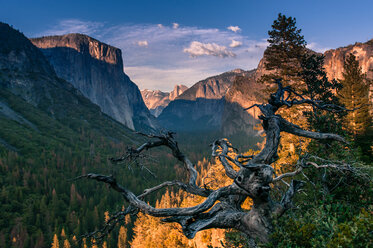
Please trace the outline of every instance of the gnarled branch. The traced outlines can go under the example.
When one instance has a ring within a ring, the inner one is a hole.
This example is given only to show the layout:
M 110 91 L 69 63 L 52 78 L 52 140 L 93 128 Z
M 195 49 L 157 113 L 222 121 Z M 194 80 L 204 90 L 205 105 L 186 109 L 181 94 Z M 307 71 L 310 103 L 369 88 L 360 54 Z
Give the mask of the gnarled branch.
M 291 208 L 294 196 L 305 183 L 301 181 L 292 180 L 287 190 L 279 203 L 275 203 L 271 198 L 269 193 L 272 189 L 270 184 L 282 181 L 288 177 L 293 177 L 302 172 L 306 168 L 311 166 L 317 168 L 334 168 L 340 170 L 354 172 L 352 168 L 346 165 L 327 163 L 320 165 L 313 161 L 301 160 L 297 165 L 297 170 L 274 177 L 274 171 L 270 164 L 278 159 L 277 151 L 280 143 L 281 133 L 285 132 L 300 136 L 321 140 L 335 140 L 341 142 L 347 142 L 340 136 L 329 133 L 318 133 L 305 130 L 287 121 L 275 113 L 282 107 L 290 107 L 301 104 L 310 104 L 315 107 L 323 110 L 338 111 L 345 110 L 341 107 L 305 98 L 293 90 L 289 86 L 283 87 L 281 81 L 276 81 L 278 88 L 276 92 L 270 95 L 270 98 L 266 104 L 255 104 L 247 109 L 258 107 L 263 114 L 259 116 L 266 136 L 266 142 L 264 147 L 258 154 L 251 156 L 238 155 L 234 159 L 227 154 L 234 148 L 224 139 L 217 140 L 212 145 L 212 155 L 217 157 L 224 167 L 226 175 L 234 181 L 231 185 L 214 190 L 202 188 L 197 185 L 197 171 L 194 165 L 180 150 L 172 132 L 167 132 L 159 135 L 139 133 L 150 140 L 136 148 L 128 148 L 126 154 L 118 158 L 110 160 L 114 163 L 137 159 L 143 151 L 162 146 L 168 147 L 176 159 L 184 164 L 189 176 L 188 182 L 174 181 L 168 181 L 148 189 L 138 196 L 116 182 L 113 176 L 107 176 L 91 173 L 77 178 L 87 178 L 106 183 L 113 189 L 122 194 L 125 200 L 130 204 L 129 209 L 139 211 L 157 217 L 166 217 L 165 222 L 175 222 L 180 224 L 185 235 L 189 238 L 193 238 L 198 231 L 210 228 L 234 228 L 245 233 L 253 239 L 258 239 L 263 242 L 268 242 L 272 228 L 272 216 L 281 216 L 287 209 Z M 143 201 L 144 196 L 168 186 L 175 186 L 192 194 L 205 197 L 204 201 L 196 206 L 184 208 L 155 208 Z M 253 205 L 250 211 L 243 211 L 240 206 L 247 197 L 253 198 Z M 111 230 L 111 223 L 115 223 L 122 217 L 118 217 L 109 223 L 109 227 L 98 232 L 104 234 Z M 233 168 L 231 162 L 239 168 L 238 172 Z

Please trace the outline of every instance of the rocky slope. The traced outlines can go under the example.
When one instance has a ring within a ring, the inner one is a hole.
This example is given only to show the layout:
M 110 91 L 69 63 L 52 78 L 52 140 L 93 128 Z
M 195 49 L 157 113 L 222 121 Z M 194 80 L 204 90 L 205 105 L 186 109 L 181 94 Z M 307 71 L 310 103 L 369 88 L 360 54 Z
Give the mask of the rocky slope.
M 353 45 L 347 45 L 349 46 L 329 50 L 324 53 L 325 57 L 325 69 L 329 78 L 337 79 L 337 80 L 342 78 L 344 60 L 348 54 L 354 54 L 359 62 L 363 73 L 366 73 L 369 79 L 373 79 L 373 39 L 363 43 L 358 42 Z M 373 84 L 371 84 L 371 92 L 370 97 L 373 104 L 373 93 L 372 95 L 373 88 Z
M 192 100 L 196 100 L 197 98 L 214 99 L 219 99 L 223 98 L 230 87 L 231 87 L 236 76 L 242 76 L 247 75 L 246 71 L 240 69 L 236 69 L 231 71 L 223 73 L 219 75 L 210 77 L 206 79 L 200 81 L 195 84 L 178 97 L 176 99 Z
M 327 72 L 329 77 L 332 78 L 338 79 L 342 78 L 343 66 L 343 62 L 347 55 L 351 53 L 355 55 L 362 69 L 362 73 L 367 73 L 368 78 L 373 78 L 373 39 L 363 43 L 358 42 L 353 45 L 347 45 L 349 46 L 329 50 L 324 53 L 325 57 L 325 69 Z
M 145 103 L 148 108 L 152 114 L 156 117 L 158 117 L 165 107 L 172 101 L 179 96 L 186 90 L 188 89 L 188 87 L 184 85 L 175 85 L 174 89 L 170 92 L 163 92 L 159 90 L 150 90 L 146 89 L 141 91 L 142 96 Z
M 128 127 L 135 130 L 143 129 L 156 128 L 156 121 L 145 106 L 138 88 L 123 71 L 123 66 L 121 50 L 103 43 L 88 36 L 80 34 L 70 34 L 61 36 L 51 36 L 31 39 L 32 43 L 40 49 L 53 67 L 58 76 L 71 83 L 85 96 L 100 107 L 102 111 Z
M 244 71 L 240 69 L 236 69 L 198 82 L 178 97 L 167 106 L 160 115 L 158 119 L 162 126 L 168 129 L 179 131 L 204 131 L 208 130 L 213 131 L 224 131 L 224 134 L 229 135 L 236 133 L 239 131 L 252 132 L 252 128 L 255 123 L 252 113 L 246 112 L 242 109 L 245 105 L 251 103 L 243 100 L 244 96 L 236 97 L 236 93 L 240 91 L 240 87 L 247 84 L 244 88 L 247 89 L 246 94 L 255 95 L 250 91 L 257 88 L 252 87 L 255 82 L 254 78 L 256 70 L 248 71 Z M 236 82 L 236 78 L 241 78 L 240 83 Z

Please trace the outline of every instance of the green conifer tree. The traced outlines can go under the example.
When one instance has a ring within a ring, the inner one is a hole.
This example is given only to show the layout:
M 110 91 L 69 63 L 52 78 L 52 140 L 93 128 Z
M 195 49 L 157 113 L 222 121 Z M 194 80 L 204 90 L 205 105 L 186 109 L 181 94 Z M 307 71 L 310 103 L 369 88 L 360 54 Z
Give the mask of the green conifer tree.
M 300 61 L 306 50 L 306 42 L 301 34 L 301 29 L 296 28 L 296 18 L 288 17 L 279 13 L 278 18 L 273 23 L 272 30 L 268 31 L 269 39 L 267 40 L 269 44 L 268 48 L 264 51 L 265 65 L 265 69 L 271 72 L 263 76 L 262 80 L 268 83 L 272 83 L 275 78 L 282 78 L 284 84 L 293 83 L 299 80 Z
M 302 58 L 307 54 L 306 46 L 306 42 L 301 32 L 296 26 L 296 19 L 292 17 L 287 17 L 279 12 L 277 19 L 273 21 L 272 29 L 268 31 L 269 39 L 267 40 L 269 44 L 264 53 L 264 63 L 266 71 L 264 75 L 258 81 L 265 84 L 264 94 L 259 92 L 261 99 L 267 99 L 269 94 L 274 92 L 277 87 L 274 83 L 275 79 L 281 79 L 284 86 L 292 85 L 293 89 L 300 93 L 305 89 L 305 85 L 300 75 L 302 70 L 301 65 Z M 306 144 L 306 139 L 293 136 L 294 135 L 285 135 L 282 139 L 279 155 L 282 159 L 278 161 L 278 164 L 291 163 L 295 162 L 298 158 L 297 151 L 300 147 L 305 148 Z M 304 110 L 303 106 L 297 106 L 290 109 L 281 109 L 278 113 L 293 123 L 304 128 L 306 127 L 306 118 L 299 118 L 299 114 Z
M 125 227 L 123 226 L 121 226 L 119 231 L 118 242 L 118 248 L 127 248 L 127 231 Z
M 299 74 L 306 88 L 302 92 L 303 95 L 308 98 L 313 100 L 320 101 L 325 104 L 332 104 L 342 106 L 344 105 L 339 100 L 334 91 L 342 89 L 342 84 L 336 80 L 329 80 L 323 66 L 324 66 L 324 56 L 316 54 L 305 54 L 301 61 L 301 66 L 302 70 Z M 335 112 L 324 111 L 313 106 L 303 111 L 303 113 L 307 119 L 308 128 L 319 132 L 344 134 L 341 123 L 346 113 L 345 111 Z M 319 142 L 311 141 L 307 148 L 310 152 L 318 154 L 318 156 L 331 158 L 332 153 L 330 149 L 332 147 L 336 148 L 337 147 L 341 148 L 332 155 L 339 155 L 343 146 L 339 143 L 334 141 L 332 146 L 330 141 L 323 141 Z
M 353 135 L 356 145 L 361 150 L 361 159 L 367 162 L 373 161 L 373 132 L 371 110 L 371 103 L 369 97 L 370 84 L 373 82 L 367 79 L 366 73 L 362 73 L 362 70 L 356 58 L 352 53 L 346 57 L 344 65 L 343 79 L 341 81 L 343 88 L 338 91 L 338 96 L 340 97 L 340 101 L 349 109 L 354 109 L 354 111 L 348 112 L 344 122 L 344 128 Z
M 53 241 L 51 245 L 51 248 L 59 248 L 59 243 L 57 235 L 58 234 L 54 234 Z
M 349 109 L 357 109 L 348 113 L 346 120 L 344 123 L 345 128 L 351 132 L 355 137 L 364 133 L 368 128 L 371 124 L 371 117 L 369 111 L 370 111 L 369 92 L 370 82 L 362 71 L 356 58 L 353 54 L 349 54 L 346 59 L 344 65 L 343 79 L 339 81 L 341 81 L 343 88 L 338 91 L 338 95 L 342 103 Z

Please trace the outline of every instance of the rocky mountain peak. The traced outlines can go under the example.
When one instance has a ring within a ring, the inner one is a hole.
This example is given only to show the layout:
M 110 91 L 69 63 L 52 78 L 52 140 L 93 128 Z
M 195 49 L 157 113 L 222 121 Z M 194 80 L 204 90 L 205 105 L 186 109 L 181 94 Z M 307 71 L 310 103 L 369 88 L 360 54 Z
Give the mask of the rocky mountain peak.
M 38 38 L 34 38 L 30 39 L 34 45 L 38 47 L 43 49 L 59 47 L 65 47 L 74 49 L 81 53 L 89 53 L 91 57 L 96 59 L 107 63 L 116 65 L 122 69 L 123 65 L 121 50 L 117 48 L 104 43 L 97 40 L 89 36 L 82 34 L 77 33 L 73 33 L 59 36 L 46 36 Z
M 155 120 L 145 105 L 138 88 L 123 71 L 123 63 L 121 50 L 112 46 L 108 45 L 86 35 L 78 34 L 68 34 L 59 36 L 50 36 L 30 39 L 34 45 L 40 48 L 56 72 L 58 76 L 73 84 L 86 97 L 99 106 L 103 112 L 132 129 L 138 130 L 153 129 L 157 127 Z
M 142 96 L 145 103 L 148 108 L 152 114 L 156 117 L 160 115 L 164 108 L 168 106 L 169 103 L 179 96 L 186 90 L 188 89 L 188 87 L 184 85 L 175 85 L 173 90 L 170 92 L 163 92 L 159 90 L 150 90 L 146 89 L 141 91 Z
M 245 71 L 243 69 L 237 68 L 232 70 L 229 72 L 238 73 L 244 73 Z
M 176 99 L 192 100 L 196 100 L 197 98 L 216 99 L 220 99 L 224 97 L 230 87 L 231 87 L 234 80 L 237 76 L 244 76 L 247 72 L 243 70 L 239 69 L 234 69 L 236 70 L 229 71 L 216 76 L 213 76 L 200 81 L 195 84 L 178 97 Z
M 184 85 L 175 85 L 173 91 L 170 92 L 169 96 L 169 100 L 173 100 L 179 96 L 185 91 L 189 88 L 188 87 Z
M 344 60 L 348 54 L 354 54 L 359 62 L 363 73 L 367 73 L 368 78 L 373 78 L 373 39 L 363 43 L 358 42 L 352 45 L 347 46 L 329 50 L 324 53 L 325 57 L 325 69 L 327 73 L 329 78 L 340 79 L 342 78 Z

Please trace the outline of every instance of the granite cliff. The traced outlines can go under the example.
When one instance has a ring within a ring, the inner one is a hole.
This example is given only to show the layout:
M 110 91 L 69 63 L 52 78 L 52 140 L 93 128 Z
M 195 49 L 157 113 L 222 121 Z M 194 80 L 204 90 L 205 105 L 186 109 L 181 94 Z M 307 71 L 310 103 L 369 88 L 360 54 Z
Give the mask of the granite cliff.
M 0 118 L 4 117 L 6 121 L 13 120 L 14 130 L 18 130 L 17 125 L 25 126 L 39 133 L 38 135 L 50 135 L 49 124 L 53 122 L 56 129 L 60 128 L 71 129 L 78 132 L 80 128 L 99 130 L 105 136 L 114 138 L 116 136 L 120 137 L 130 135 L 130 130 L 123 125 L 101 112 L 99 107 L 88 99 L 70 83 L 63 79 L 57 76 L 53 68 L 40 50 L 30 42 L 31 41 L 20 32 L 14 29 L 7 24 L 0 22 L 0 94 Z M 39 114 L 33 115 L 23 109 L 31 109 Z M 0 136 L 0 140 L 6 143 L 6 138 Z M 35 137 L 28 136 L 27 139 L 34 139 Z M 56 138 L 63 134 L 55 134 Z M 18 142 L 12 146 L 17 147 Z M 41 126 L 40 122 L 46 122 Z M 37 121 L 39 125 L 35 124 Z
M 184 85 L 175 85 L 174 89 L 170 92 L 163 92 L 159 90 L 150 90 L 146 89 L 141 91 L 142 96 L 145 103 L 148 108 L 152 114 L 156 117 L 158 117 L 166 106 L 172 101 L 183 93 L 184 91 L 188 89 L 188 87 Z
M 57 75 L 62 78 L 71 83 L 85 96 L 100 107 L 102 111 L 128 127 L 135 130 L 152 129 L 157 127 L 156 121 L 144 104 L 141 94 L 138 88 L 123 71 L 123 64 L 121 50 L 103 43 L 88 36 L 80 34 L 69 34 L 61 36 L 51 36 L 31 39 L 32 43 L 40 49 L 53 67 Z
M 196 100 L 197 98 L 214 99 L 219 99 L 223 98 L 230 87 L 231 87 L 236 76 L 242 76 L 247 75 L 246 71 L 239 69 L 234 69 L 236 70 L 229 71 L 216 76 L 213 76 L 198 82 L 188 89 L 176 99 L 192 100 Z
M 245 79 L 245 83 L 250 78 L 249 86 L 252 87 L 253 80 L 256 70 L 246 71 L 240 69 L 236 69 L 228 72 L 199 81 L 169 104 L 158 117 L 158 119 L 162 126 L 168 129 L 179 131 L 224 131 L 224 134 L 229 135 L 233 134 L 239 131 L 244 131 L 250 134 L 255 121 L 251 113 L 243 111 L 243 106 L 249 102 L 244 102 L 243 97 L 239 98 L 235 97 L 237 89 L 243 85 L 236 85 L 237 78 Z M 250 93 L 252 89 L 245 87 Z
M 352 45 L 347 46 L 329 50 L 324 53 L 325 59 L 325 69 L 329 78 L 337 79 L 337 80 L 342 78 L 344 60 L 348 54 L 354 54 L 359 62 L 362 72 L 367 74 L 367 78 L 373 79 L 373 39 L 363 43 L 358 42 Z M 373 104 L 373 84 L 371 84 L 371 90 L 370 99 Z

